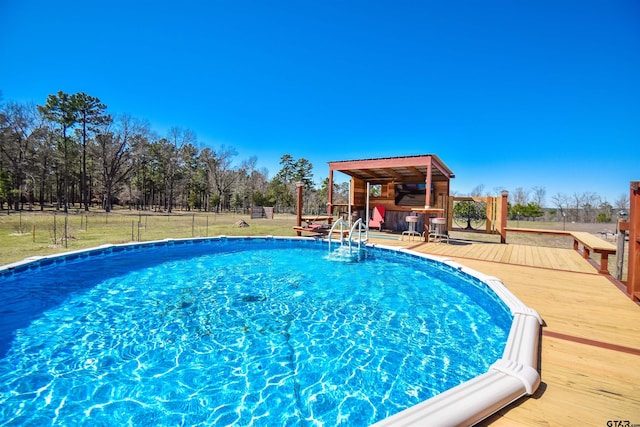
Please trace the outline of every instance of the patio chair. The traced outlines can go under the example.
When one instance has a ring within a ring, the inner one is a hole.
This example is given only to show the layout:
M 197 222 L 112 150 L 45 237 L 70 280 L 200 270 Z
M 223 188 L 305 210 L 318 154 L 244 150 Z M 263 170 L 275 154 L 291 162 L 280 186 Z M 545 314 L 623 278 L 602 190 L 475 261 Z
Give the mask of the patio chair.
M 383 206 L 375 206 L 373 209 L 373 215 L 371 219 L 370 218 L 368 226 L 369 228 L 373 228 L 377 227 L 381 232 L 382 226 L 383 222 L 384 224 L 385 207 Z

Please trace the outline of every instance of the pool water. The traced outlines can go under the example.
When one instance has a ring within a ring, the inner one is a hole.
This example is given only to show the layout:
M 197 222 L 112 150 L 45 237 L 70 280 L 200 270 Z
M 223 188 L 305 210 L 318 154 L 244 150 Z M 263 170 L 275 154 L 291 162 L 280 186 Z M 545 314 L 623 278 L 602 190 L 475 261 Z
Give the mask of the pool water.
M 483 373 L 502 355 L 512 319 L 508 309 L 482 282 L 434 261 L 375 248 L 357 253 L 357 259 L 331 258 L 326 243 L 291 239 L 216 239 L 191 242 L 171 242 L 106 249 L 42 262 L 0 273 L 0 425 L 292 425 L 369 425 Z

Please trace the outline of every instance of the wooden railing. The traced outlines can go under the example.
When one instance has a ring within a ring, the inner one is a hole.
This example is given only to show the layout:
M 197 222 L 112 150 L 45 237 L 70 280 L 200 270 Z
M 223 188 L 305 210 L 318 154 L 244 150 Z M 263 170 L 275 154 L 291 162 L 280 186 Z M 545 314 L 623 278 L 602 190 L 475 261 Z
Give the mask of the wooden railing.
M 465 231 L 465 228 L 453 228 L 454 218 L 453 220 L 454 204 L 458 202 L 472 201 L 486 204 L 485 223 L 483 227 L 479 227 L 472 231 L 490 234 L 501 234 L 501 243 L 506 243 L 506 233 L 505 229 L 507 224 L 508 212 L 508 192 L 504 191 L 501 196 L 493 197 L 494 196 L 482 197 L 449 197 L 449 206 L 447 214 L 447 230 Z
M 629 217 L 628 221 L 619 221 L 620 230 L 628 232 L 629 236 L 628 240 L 629 244 L 628 259 L 628 270 L 626 286 L 628 295 L 636 302 L 640 302 L 640 181 L 632 181 L 630 184 L 630 204 Z

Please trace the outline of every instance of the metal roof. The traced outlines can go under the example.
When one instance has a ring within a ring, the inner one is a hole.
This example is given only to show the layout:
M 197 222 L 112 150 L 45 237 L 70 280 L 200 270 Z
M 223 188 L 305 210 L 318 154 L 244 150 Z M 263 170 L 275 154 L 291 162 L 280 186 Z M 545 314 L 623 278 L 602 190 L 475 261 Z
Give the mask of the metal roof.
M 329 161 L 330 171 L 337 171 L 373 184 L 382 184 L 391 182 L 404 183 L 422 183 L 426 181 L 426 177 L 429 164 L 432 166 L 432 179 L 436 181 L 443 180 L 448 180 L 456 176 L 436 155 L 430 154 L 423 155 L 377 158 L 355 160 Z

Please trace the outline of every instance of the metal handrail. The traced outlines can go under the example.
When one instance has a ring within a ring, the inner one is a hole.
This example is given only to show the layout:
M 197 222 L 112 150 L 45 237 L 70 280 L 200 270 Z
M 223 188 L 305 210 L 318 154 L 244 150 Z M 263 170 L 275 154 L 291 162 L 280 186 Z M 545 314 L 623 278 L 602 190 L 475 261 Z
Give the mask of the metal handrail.
M 356 226 L 358 229 L 358 249 L 360 249 L 360 246 L 363 241 L 362 237 L 362 233 L 363 229 L 367 232 L 367 228 L 364 223 L 362 219 L 363 218 L 358 218 L 358 219 L 353 225 L 349 233 L 348 240 L 349 240 L 349 244 L 351 247 L 353 235 L 356 230 Z M 365 238 L 365 242 L 367 240 L 366 236 Z
M 344 245 L 345 239 L 345 227 L 349 232 L 346 238 L 350 250 L 352 246 L 354 235 L 357 231 L 358 243 L 358 250 L 360 250 L 361 244 L 368 240 L 368 234 L 365 235 L 365 239 L 362 238 L 363 231 L 367 232 L 367 228 L 364 223 L 364 222 L 360 217 L 349 229 L 349 223 L 340 217 L 332 226 L 329 232 L 328 241 L 328 249 L 330 253 L 333 239 L 333 233 L 339 227 L 341 245 Z
M 329 247 L 329 251 L 331 250 L 331 246 L 332 238 L 334 231 L 339 224 L 340 226 L 340 240 L 341 244 L 343 243 L 344 239 L 344 227 L 346 226 L 347 229 L 349 229 L 349 225 L 343 218 L 339 218 L 332 226 L 329 232 L 328 243 Z

